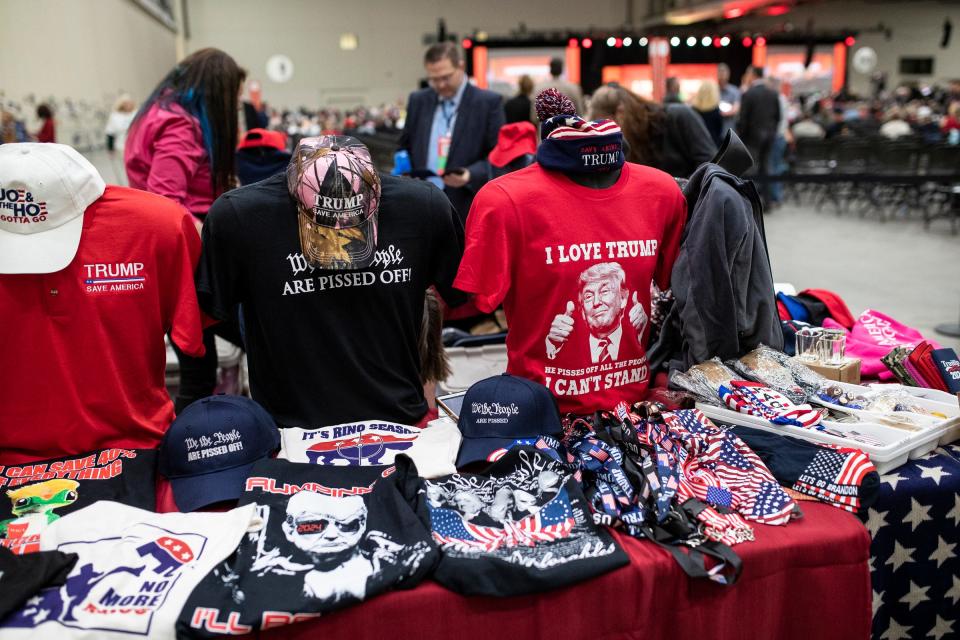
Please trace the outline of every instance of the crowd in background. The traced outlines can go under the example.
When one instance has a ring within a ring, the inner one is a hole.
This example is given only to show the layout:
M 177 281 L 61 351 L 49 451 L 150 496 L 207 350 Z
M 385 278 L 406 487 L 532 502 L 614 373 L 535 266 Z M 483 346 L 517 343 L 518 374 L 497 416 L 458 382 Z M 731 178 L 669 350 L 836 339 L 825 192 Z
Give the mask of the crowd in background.
M 533 99 L 541 89 L 563 82 L 562 91 L 570 94 L 584 116 L 613 118 L 622 126 L 629 145 L 629 160 L 656 166 L 680 177 L 708 158 L 730 128 L 742 132 L 741 97 L 758 78 L 746 74 L 740 86 L 730 83 L 730 70 L 723 64 L 719 65 L 717 80 L 703 80 L 695 93 L 684 95 L 676 78 L 668 78 L 663 103 L 656 103 L 614 83 L 600 87 L 592 95 L 583 97 L 578 87 L 562 79 L 562 62 L 553 60 L 550 78 L 537 84 L 527 75 L 519 79 L 517 93 L 504 99 L 506 122 L 536 121 L 532 108 Z M 778 95 L 779 107 L 776 127 L 762 153 L 765 173 L 776 174 L 785 171 L 791 148 L 802 138 L 913 139 L 928 144 L 960 144 L 960 80 L 944 86 L 906 83 L 888 91 L 881 81 L 875 83 L 872 98 L 847 93 L 790 95 L 790 85 L 775 78 L 762 78 L 762 82 Z M 53 141 L 68 143 L 83 151 L 104 148 L 122 153 L 124 136 L 138 105 L 130 96 L 121 94 L 112 104 L 97 105 L 81 101 L 28 98 L 19 102 L 7 100 L 0 104 L 0 142 Z M 292 142 L 302 137 L 347 132 L 363 135 L 395 135 L 403 130 L 406 113 L 404 101 L 351 108 L 282 108 L 258 102 L 245 101 L 243 129 L 260 128 L 284 132 Z M 691 113 L 698 115 L 704 127 L 690 120 Z

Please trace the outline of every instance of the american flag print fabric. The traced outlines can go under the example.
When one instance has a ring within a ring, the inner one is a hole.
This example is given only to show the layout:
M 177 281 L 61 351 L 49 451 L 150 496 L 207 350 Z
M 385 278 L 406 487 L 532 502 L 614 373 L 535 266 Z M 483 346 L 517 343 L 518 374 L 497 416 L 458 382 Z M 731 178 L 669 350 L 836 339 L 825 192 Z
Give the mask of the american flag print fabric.
M 788 524 L 796 510 L 796 504 L 778 483 L 759 457 L 736 435 L 715 425 L 697 409 L 664 414 L 671 433 L 684 443 L 686 452 L 683 463 L 682 478 L 683 493 L 689 493 L 708 504 L 734 509 L 747 520 L 774 525 Z
M 818 452 L 810 463 L 799 475 L 792 488 L 797 491 L 812 496 L 848 511 L 856 513 L 861 507 L 859 496 L 860 486 L 867 474 L 875 472 L 876 468 L 865 453 L 859 450 L 846 448 L 837 450 L 825 449 Z

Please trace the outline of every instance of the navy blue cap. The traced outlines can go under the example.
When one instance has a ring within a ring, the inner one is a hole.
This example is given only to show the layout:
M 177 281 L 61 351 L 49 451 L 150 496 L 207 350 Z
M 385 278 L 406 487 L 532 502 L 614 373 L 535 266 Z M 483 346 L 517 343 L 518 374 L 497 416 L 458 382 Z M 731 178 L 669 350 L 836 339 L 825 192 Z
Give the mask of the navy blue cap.
M 559 414 L 555 400 L 545 386 L 520 377 L 503 374 L 479 381 L 470 387 L 465 394 L 458 422 L 463 439 L 457 462 L 457 467 L 478 461 L 489 460 L 494 453 L 517 444 L 530 444 L 542 435 L 559 435 L 562 431 Z
M 271 455 L 280 445 L 280 432 L 271 416 L 255 401 L 242 396 L 216 395 L 199 400 L 186 407 L 171 424 L 161 443 L 159 451 L 159 472 L 169 479 L 177 508 L 183 512 L 190 512 L 217 502 L 239 499 L 244 490 L 244 483 L 254 463 Z

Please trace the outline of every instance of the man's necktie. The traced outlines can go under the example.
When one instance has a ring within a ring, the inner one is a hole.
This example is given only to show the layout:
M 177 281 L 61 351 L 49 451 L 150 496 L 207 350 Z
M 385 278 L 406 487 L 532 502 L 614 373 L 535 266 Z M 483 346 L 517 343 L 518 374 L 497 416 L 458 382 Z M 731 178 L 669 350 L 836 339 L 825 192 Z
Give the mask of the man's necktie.
M 609 337 L 605 337 L 598 340 L 598 345 L 600 349 L 600 353 L 599 362 L 603 363 L 612 361 L 612 356 L 609 351 L 609 347 L 611 344 Z

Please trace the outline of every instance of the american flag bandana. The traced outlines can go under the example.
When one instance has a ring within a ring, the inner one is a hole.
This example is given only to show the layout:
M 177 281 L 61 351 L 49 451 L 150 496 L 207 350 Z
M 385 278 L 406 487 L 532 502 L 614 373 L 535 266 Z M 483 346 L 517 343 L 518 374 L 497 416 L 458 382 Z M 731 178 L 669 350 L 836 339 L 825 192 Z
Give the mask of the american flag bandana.
M 684 469 L 684 477 L 690 490 L 698 498 L 716 506 L 735 510 L 748 520 L 773 525 L 787 524 L 798 511 L 795 503 L 779 484 L 760 458 L 736 435 L 715 425 L 697 409 L 676 411 L 665 415 L 671 431 L 684 441 L 687 454 Z
M 784 395 L 762 384 L 748 381 L 732 380 L 729 387 L 720 384 L 718 391 L 719 398 L 729 407 L 741 413 L 762 418 L 776 425 L 789 425 L 810 428 L 820 425 L 824 414 L 807 404 L 795 405 Z
M 692 438 L 683 438 L 690 433 L 674 429 L 676 415 L 681 414 L 710 424 L 708 419 L 698 411 L 653 413 L 647 420 L 631 413 L 628 418 L 635 426 L 642 441 L 648 441 L 652 437 L 657 438 L 659 444 L 676 464 L 673 468 L 675 474 L 677 503 L 683 504 L 692 499 L 706 503 L 705 507 L 697 512 L 696 517 L 704 528 L 704 533 L 708 538 L 732 545 L 753 539 L 753 529 L 734 509 L 732 491 L 718 479 L 710 468 L 699 464 L 698 457 L 702 446 L 690 450 L 690 445 L 701 444 Z M 722 513 L 712 507 L 721 507 L 726 512 Z M 622 408 L 618 406 L 618 414 L 623 415 Z
M 867 474 L 875 472 L 876 468 L 865 453 L 857 449 L 839 447 L 834 449 L 825 449 L 818 452 L 810 463 L 801 473 L 792 487 L 795 491 L 817 498 L 845 510 L 856 513 L 861 509 L 859 494 L 860 486 Z

